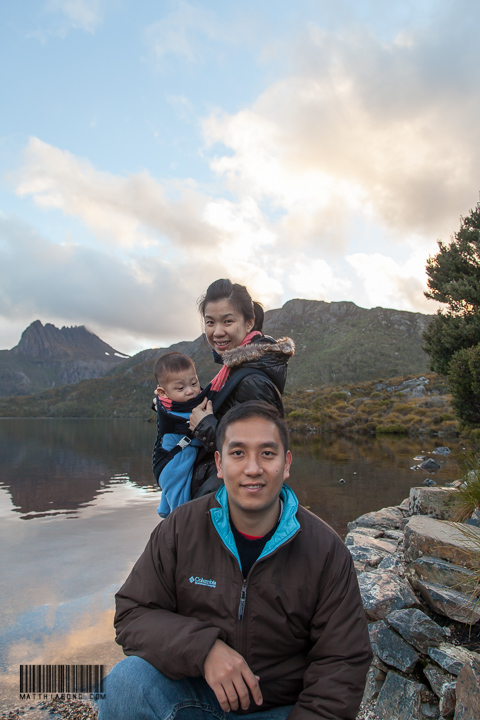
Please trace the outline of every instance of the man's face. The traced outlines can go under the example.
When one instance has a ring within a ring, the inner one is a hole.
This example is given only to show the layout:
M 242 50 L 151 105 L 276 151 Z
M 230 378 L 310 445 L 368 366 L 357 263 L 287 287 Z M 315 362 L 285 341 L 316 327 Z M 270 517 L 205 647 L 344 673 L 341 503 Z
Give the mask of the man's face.
M 290 451 L 285 452 L 281 442 L 278 430 L 274 423 L 264 418 L 255 417 L 233 423 L 227 427 L 221 456 L 217 451 L 216 458 L 218 476 L 224 480 L 229 500 L 232 516 L 236 513 L 251 518 L 257 514 L 264 515 L 276 507 L 283 482 L 288 478 L 292 457 Z

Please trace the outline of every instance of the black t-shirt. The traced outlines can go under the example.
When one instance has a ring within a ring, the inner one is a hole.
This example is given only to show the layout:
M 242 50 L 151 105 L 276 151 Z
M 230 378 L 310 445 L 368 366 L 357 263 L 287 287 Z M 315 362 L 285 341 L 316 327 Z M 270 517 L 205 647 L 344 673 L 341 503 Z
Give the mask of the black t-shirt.
M 230 522 L 241 563 L 242 571 L 244 578 L 246 578 L 251 568 L 260 555 L 269 539 L 273 536 L 277 528 L 277 523 L 271 531 L 261 538 L 249 539 L 246 537 L 236 529 L 231 520 Z

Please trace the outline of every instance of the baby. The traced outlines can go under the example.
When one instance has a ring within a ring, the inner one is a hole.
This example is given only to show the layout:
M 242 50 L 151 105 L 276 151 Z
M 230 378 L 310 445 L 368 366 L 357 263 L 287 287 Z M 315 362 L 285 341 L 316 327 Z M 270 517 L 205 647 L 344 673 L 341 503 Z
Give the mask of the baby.
M 163 518 L 180 505 L 190 500 L 190 488 L 194 464 L 201 442 L 192 436 L 188 427 L 188 419 L 193 409 L 208 396 L 210 385 L 202 391 L 192 359 L 180 352 L 169 352 L 159 357 L 155 363 L 154 370 L 157 386 L 155 393 L 157 397 L 157 411 L 158 435 L 161 448 L 154 448 L 154 452 L 160 452 L 164 457 L 166 464 L 159 476 L 158 483 L 162 490 L 161 501 L 157 509 L 158 514 Z

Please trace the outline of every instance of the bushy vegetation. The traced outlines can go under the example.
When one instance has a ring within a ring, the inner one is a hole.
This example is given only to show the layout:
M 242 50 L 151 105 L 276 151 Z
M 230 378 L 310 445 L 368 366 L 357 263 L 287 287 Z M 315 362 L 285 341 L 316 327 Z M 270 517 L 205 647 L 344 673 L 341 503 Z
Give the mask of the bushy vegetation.
M 449 245 L 439 242 L 439 252 L 427 261 L 428 289 L 425 296 L 445 305 L 445 309 L 440 308 L 424 333 L 425 350 L 429 354 L 431 369 L 448 376 L 453 396 L 454 407 L 460 419 L 469 424 L 480 425 L 480 202 L 466 218 L 461 218 L 461 226 Z
M 442 435 L 458 435 L 459 425 L 451 405 L 451 396 L 445 383 L 435 374 L 418 377 L 396 378 L 383 382 L 373 381 L 346 385 L 341 388 L 328 386 L 322 388 L 287 394 L 284 399 L 287 421 L 292 430 L 305 433 L 367 434 Z
M 455 520 L 462 522 L 469 518 L 475 510 L 480 509 L 480 454 L 470 451 L 460 458 L 459 462 L 461 473 L 461 483 L 452 496 L 452 501 L 455 508 Z

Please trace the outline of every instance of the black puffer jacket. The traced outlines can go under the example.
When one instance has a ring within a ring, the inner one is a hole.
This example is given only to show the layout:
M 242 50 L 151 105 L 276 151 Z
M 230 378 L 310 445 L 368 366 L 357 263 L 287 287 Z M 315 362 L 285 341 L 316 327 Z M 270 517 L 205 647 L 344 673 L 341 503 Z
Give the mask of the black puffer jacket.
M 232 391 L 225 397 L 224 390 L 220 391 L 218 398 L 224 398 L 220 405 L 213 400 L 214 414 L 207 416 L 197 426 L 193 434 L 202 442 L 194 467 L 191 488 L 191 498 L 199 497 L 218 489 L 222 482 L 218 479 L 214 460 L 216 427 L 222 416 L 234 405 L 251 400 L 260 400 L 274 405 L 283 416 L 282 394 L 285 386 L 288 360 L 294 355 L 295 347 L 294 341 L 287 337 L 276 341 L 271 337 L 263 335 L 255 338 L 250 344 L 227 351 L 221 356 L 220 361 L 231 369 L 225 387 L 232 386 Z M 157 480 L 165 464 L 161 451 L 161 438 L 157 438 L 152 459 L 154 476 Z M 245 368 L 258 371 L 244 377 L 237 383 L 234 375 Z

